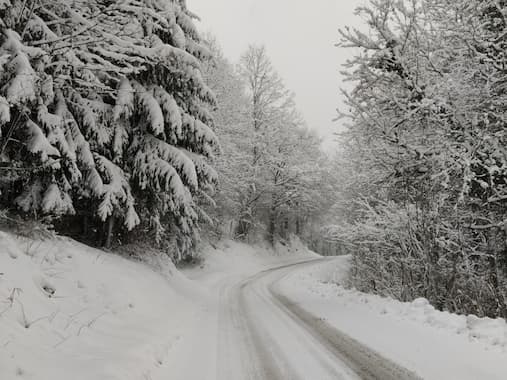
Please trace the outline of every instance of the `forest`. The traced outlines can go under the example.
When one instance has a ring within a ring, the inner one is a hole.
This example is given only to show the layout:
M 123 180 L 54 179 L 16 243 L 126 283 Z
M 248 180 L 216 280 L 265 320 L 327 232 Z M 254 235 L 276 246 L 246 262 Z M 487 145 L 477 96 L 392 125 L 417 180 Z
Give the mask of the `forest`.
M 293 98 L 274 68 L 264 46 L 250 46 L 237 65 L 227 62 L 213 36 L 200 36 L 193 22 L 194 16 L 182 1 L 89 1 L 69 3 L 65 1 L 10 1 L 2 5 L 1 136 L 1 201 L 4 223 L 23 229 L 29 223 L 28 230 L 48 228 L 93 245 L 112 248 L 135 243 L 154 245 L 167 251 L 176 262 L 193 255 L 201 234 L 218 239 L 224 235 L 245 240 L 257 237 L 273 242 L 290 234 L 311 236 L 321 213 L 334 197 L 324 195 L 323 189 L 332 190 L 325 176 L 331 169 L 316 134 L 308 129 L 297 111 Z
M 357 9 L 368 29 L 342 29 L 340 47 L 357 49 L 357 54 L 345 69 L 347 77 L 355 86 L 346 94 L 349 111 L 344 116 L 349 126 L 339 156 L 343 163 L 337 204 L 341 214 L 333 225 L 327 226 L 328 237 L 344 244 L 353 255 L 353 284 L 360 289 L 406 301 L 423 296 L 441 310 L 485 316 L 507 316 L 507 107 L 507 2 L 503 1 L 372 1 L 369 6 Z
M 227 60 L 215 36 L 200 32 L 185 0 L 0 0 L 0 227 L 28 236 L 61 234 L 93 246 L 115 250 L 146 246 L 166 252 L 176 264 L 196 256 L 201 241 L 218 241 L 225 238 L 246 241 L 285 242 L 295 235 L 320 254 L 348 253 L 353 257 L 350 284 L 359 290 L 409 301 L 425 296 L 438 310 L 507 318 L 507 2 L 503 0 L 373 0 L 356 10 L 364 26 L 340 30 L 337 49 L 352 49 L 355 55 L 342 70 L 350 86 L 342 92 L 347 104 L 336 117 L 346 131 L 336 135 L 339 145 L 334 152 L 324 151 L 318 134 L 302 118 L 293 95 L 275 68 L 264 45 L 249 45 L 237 63 Z

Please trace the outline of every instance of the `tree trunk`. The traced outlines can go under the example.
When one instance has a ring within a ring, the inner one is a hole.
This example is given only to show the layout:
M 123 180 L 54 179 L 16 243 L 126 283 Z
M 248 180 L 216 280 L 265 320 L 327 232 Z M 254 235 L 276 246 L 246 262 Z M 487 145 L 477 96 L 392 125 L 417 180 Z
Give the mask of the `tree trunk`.
M 268 234 L 268 240 L 272 246 L 274 246 L 275 238 L 275 210 L 271 209 L 269 217 Z
M 112 246 L 113 235 L 115 222 L 115 216 L 111 215 L 108 219 L 107 221 L 105 242 L 104 247 L 109 250 Z
M 89 217 L 86 215 L 84 215 L 82 219 L 82 237 L 83 235 L 85 239 L 88 239 L 89 235 Z
M 272 194 L 271 199 L 271 205 L 269 214 L 268 231 L 268 241 L 272 244 L 270 245 L 274 246 L 275 238 L 276 216 L 276 202 L 274 194 Z

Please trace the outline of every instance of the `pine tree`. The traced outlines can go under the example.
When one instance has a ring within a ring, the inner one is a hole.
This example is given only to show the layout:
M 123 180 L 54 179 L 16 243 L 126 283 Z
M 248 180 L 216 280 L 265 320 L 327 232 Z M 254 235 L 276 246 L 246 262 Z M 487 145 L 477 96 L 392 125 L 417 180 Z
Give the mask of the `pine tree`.
M 91 206 L 93 210 L 92 217 L 108 224 L 107 244 L 111 243 L 111 235 L 115 230 L 115 220 L 122 219 L 125 230 L 131 230 L 141 223 L 144 227 L 155 226 L 154 234 L 161 240 L 163 228 L 179 241 L 182 251 L 190 246 L 198 226 L 198 209 L 194 198 L 201 192 L 210 192 L 217 176 L 207 162 L 219 145 L 213 130 L 213 121 L 207 107 L 214 102 L 214 96 L 205 84 L 200 71 L 200 64 L 209 58 L 209 53 L 202 45 L 184 1 L 137 1 L 107 2 L 91 1 L 86 3 L 58 1 L 38 5 L 36 1 L 13 0 L 11 6 L 2 8 L 2 83 L 8 83 L 2 89 L 0 101 L 0 119 L 2 123 L 2 155 L 9 178 L 6 182 L 8 197 L 14 197 L 26 212 L 51 214 L 73 213 L 86 214 Z M 22 178 L 15 173 L 25 171 L 30 174 Z M 24 194 L 18 194 L 20 186 L 25 188 Z

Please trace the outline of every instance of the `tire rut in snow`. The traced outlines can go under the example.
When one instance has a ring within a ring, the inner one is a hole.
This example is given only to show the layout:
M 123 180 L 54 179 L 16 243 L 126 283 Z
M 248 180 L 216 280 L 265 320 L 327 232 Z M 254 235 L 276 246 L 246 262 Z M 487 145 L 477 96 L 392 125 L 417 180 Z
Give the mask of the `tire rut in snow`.
M 309 337 L 308 343 L 314 345 L 315 351 L 303 345 L 299 351 L 313 357 L 313 364 L 318 362 L 316 370 L 327 379 L 349 378 L 346 374 L 366 380 L 417 380 L 422 379 L 414 373 L 383 357 L 383 356 L 336 329 L 323 320 L 316 317 L 277 291 L 277 285 L 291 270 L 304 265 L 310 265 L 321 260 L 313 260 L 282 266 L 264 271 L 232 286 L 223 286 L 220 298 L 219 332 L 217 366 L 217 380 L 303 380 L 301 376 L 301 366 L 291 358 L 291 349 L 285 341 L 277 341 L 278 331 L 269 325 L 269 317 L 277 317 L 278 327 L 292 336 Z M 304 375 L 304 380 L 310 379 Z M 341 368 L 337 373 L 336 367 Z M 265 313 L 269 315 L 266 320 Z
M 241 295 L 242 285 L 240 284 L 228 289 L 222 289 L 220 296 L 219 329 L 219 334 L 217 352 L 217 380 L 277 380 L 284 379 L 279 373 L 276 366 L 272 362 L 270 354 L 262 348 L 261 339 L 258 334 L 251 321 L 244 312 L 244 307 Z
M 341 360 L 345 362 L 358 375 L 365 380 L 423 380 L 418 375 L 407 369 L 402 367 L 369 348 L 342 332 L 329 325 L 326 321 L 316 317 L 277 291 L 274 286 L 270 286 L 270 290 L 276 299 L 292 318 L 308 331 Z

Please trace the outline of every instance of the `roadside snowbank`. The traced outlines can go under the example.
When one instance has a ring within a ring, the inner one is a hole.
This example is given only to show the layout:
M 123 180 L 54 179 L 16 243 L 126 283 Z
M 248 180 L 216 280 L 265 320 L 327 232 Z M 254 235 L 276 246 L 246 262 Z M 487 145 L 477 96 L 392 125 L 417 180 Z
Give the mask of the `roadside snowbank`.
M 327 322 L 361 342 L 373 348 L 387 357 L 416 372 L 425 379 L 494 379 L 503 380 L 507 371 L 507 327 L 504 319 L 478 318 L 474 316 L 461 316 L 435 310 L 426 299 L 419 299 L 409 303 L 404 303 L 387 298 L 362 293 L 345 287 L 349 265 L 349 257 L 340 257 L 329 261 L 309 267 L 288 277 L 279 284 L 281 292 L 315 315 L 324 318 Z
M 310 291 L 325 297 L 338 297 L 345 302 L 358 302 L 366 305 L 371 310 L 384 315 L 391 315 L 398 318 L 410 320 L 437 328 L 446 330 L 459 335 L 464 335 L 471 341 L 477 341 L 490 348 L 497 348 L 503 352 L 507 352 L 507 322 L 503 319 L 480 318 L 474 315 L 464 316 L 436 310 L 426 299 L 420 298 L 408 303 L 401 302 L 388 298 L 363 293 L 353 289 L 348 289 L 343 286 L 346 281 L 348 268 L 348 256 L 329 264 L 315 266 L 310 273 L 301 274 L 307 277 L 306 283 L 309 277 L 320 281 L 309 281 Z
M 247 277 L 274 266 L 296 261 L 317 258 L 321 256 L 311 251 L 297 238 L 293 237 L 289 242 L 283 244 L 278 241 L 273 248 L 267 244 L 259 244 L 255 246 L 230 240 L 223 241 L 214 246 L 207 244 L 202 248 L 200 257 L 201 263 L 200 267 L 189 269 L 184 269 L 183 272 L 186 276 L 203 281 L 206 277 L 208 282 L 222 279 L 225 277 Z
M 93 249 L 67 239 L 60 238 L 55 241 L 37 242 L 0 232 L 0 376 L 1 380 L 20 379 L 55 380 L 127 379 L 163 379 L 170 373 L 164 364 L 185 333 L 189 331 L 207 306 L 206 293 L 180 275 L 170 262 L 158 263 L 163 276 L 146 265 L 130 261 L 116 255 Z

